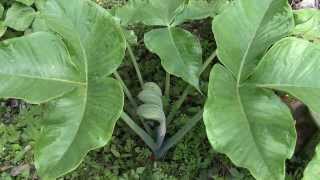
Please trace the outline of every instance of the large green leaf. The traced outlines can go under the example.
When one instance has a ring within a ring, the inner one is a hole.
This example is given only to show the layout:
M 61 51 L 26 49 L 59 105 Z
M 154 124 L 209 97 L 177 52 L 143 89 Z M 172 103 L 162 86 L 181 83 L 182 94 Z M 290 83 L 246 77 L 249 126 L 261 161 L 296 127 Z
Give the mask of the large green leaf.
M 185 0 L 130 0 L 127 4 L 120 8 L 116 12 L 116 16 L 119 17 L 124 25 L 142 22 L 147 25 L 157 25 L 166 26 L 170 25 L 173 21 L 176 15 L 182 11 L 184 7 Z
M 6 25 L 5 25 L 4 21 L 1 21 L 0 19 L 0 38 L 6 33 L 7 29 Z
M 189 0 L 188 4 L 187 4 L 181 12 L 182 13 L 177 14 L 172 25 L 174 25 L 172 26 L 178 25 L 186 21 L 203 19 L 217 14 L 229 4 L 229 0 L 216 0 L 209 2 L 206 0 Z
M 80 87 L 71 92 L 67 95 L 53 102 L 49 106 L 49 114 L 36 148 L 35 154 L 36 165 L 38 172 L 43 179 L 49 179 L 59 177 L 75 169 L 80 163 L 88 151 L 101 147 L 107 144 L 110 139 L 114 126 L 122 111 L 123 103 L 123 93 L 120 84 L 114 80 L 108 77 L 120 64 L 124 56 L 126 44 L 124 35 L 122 34 L 120 26 L 107 11 L 97 5 L 89 0 L 48 0 L 38 5 L 40 14 L 51 31 L 58 33 L 65 40 L 73 62 L 80 72 L 80 77 L 85 83 L 85 87 Z
M 218 13 L 228 2 L 228 0 L 216 0 L 209 2 L 206 0 L 130 0 L 127 4 L 117 9 L 115 15 L 121 19 L 123 25 L 138 23 L 143 23 L 147 25 L 171 26 L 175 26 L 189 20 L 196 20 L 206 18 L 214 15 Z
M 277 180 L 284 179 L 285 173 L 285 160 L 293 155 L 296 135 L 294 128 L 294 122 L 291 116 L 290 111 L 272 91 L 260 89 L 249 85 L 243 85 L 239 88 L 231 72 L 220 65 L 216 65 L 213 69 L 211 73 L 209 85 L 208 99 L 205 105 L 204 117 L 208 138 L 214 149 L 219 152 L 224 153 L 238 166 L 248 168 L 255 178 L 261 180 Z
M 118 24 L 107 11 L 89 0 L 70 0 L 66 1 L 60 0 L 55 1 L 51 0 L 48 0 L 39 7 L 41 16 L 46 19 L 46 25 L 53 31 L 61 35 L 67 43 L 69 51 L 72 51 L 74 61 L 77 65 L 81 72 L 85 72 L 85 57 L 90 60 L 89 66 L 91 70 L 88 73 L 92 76 L 104 76 L 112 74 L 119 66 L 121 64 L 126 45 L 123 41 L 125 39 L 121 29 Z M 81 77 L 85 78 L 85 73 L 83 73 Z M 64 9 L 70 9 L 67 11 Z M 118 34 L 115 36 L 112 34 Z
M 245 80 L 259 61 L 262 55 L 269 47 L 271 45 L 284 36 L 293 28 L 293 18 L 292 11 L 287 0 L 238 0 L 213 20 L 213 29 L 218 47 L 218 56 L 221 61 L 233 74 L 238 79 Z
M 24 4 L 28 6 L 30 6 L 36 1 L 34 0 L 14 0 L 16 1 Z
M 218 54 L 220 61 L 226 66 L 223 68 L 219 65 L 215 67 L 211 74 L 208 93 L 208 99 L 205 106 L 204 119 L 209 140 L 214 148 L 218 151 L 226 154 L 236 165 L 247 168 L 255 178 L 265 180 L 276 180 L 284 179 L 285 173 L 285 160 L 291 157 L 294 150 L 296 135 L 294 127 L 294 123 L 289 110 L 271 90 L 266 90 L 244 83 L 253 71 L 267 49 L 274 43 L 289 33 L 293 27 L 293 15 L 291 9 L 286 0 L 238 0 L 213 20 L 213 28 L 218 48 Z
M 71 63 L 71 58 L 62 40 L 51 33 L 46 33 L 40 32 L 27 36 L 3 41 L 0 45 L 0 72 L 0 96 L 3 98 L 16 98 L 23 99 L 29 102 L 38 104 L 63 95 L 66 92 L 70 91 L 76 87 L 86 86 L 85 84 L 79 80 L 79 74 Z
M 304 172 L 304 175 L 303 180 L 315 180 L 316 177 L 320 177 L 320 167 L 319 169 L 320 165 L 320 143 L 316 149 L 316 152 L 314 157 L 310 163 L 308 165 Z
M 44 179 L 52 179 L 63 175 L 73 170 L 77 167 L 88 151 L 105 146 L 107 142 L 111 139 L 112 134 L 115 124 L 121 113 L 123 106 L 123 95 L 121 85 L 116 81 L 110 78 L 100 78 L 99 80 L 91 79 L 88 83 L 86 88 L 79 88 L 60 99 L 55 101 L 50 104 L 47 118 L 35 151 L 36 167 L 40 176 Z
M 250 81 L 250 82 L 254 83 L 259 87 L 274 89 L 287 92 L 291 94 L 307 104 L 312 111 L 316 113 L 320 113 L 320 83 L 318 79 L 320 76 L 320 46 L 298 38 L 285 38 L 276 44 L 265 56 L 257 68 Z
M 36 14 L 35 10 L 31 7 L 18 3 L 14 3 L 9 9 L 6 14 L 5 22 L 6 26 L 7 26 L 14 29 L 18 31 L 25 31 L 32 23 L 36 15 Z
M 2 4 L 0 4 L 0 19 L 4 18 L 3 17 L 4 12 L 4 8 Z
M 162 28 L 160 29 L 153 30 L 145 34 L 144 41 L 148 49 L 153 52 L 160 56 L 162 65 L 165 69 L 169 73 L 180 77 L 198 89 L 199 89 L 199 76 L 202 64 L 202 52 L 201 45 L 198 39 L 193 35 L 191 33 L 180 28 Z
M 303 37 L 304 39 L 320 42 L 320 13 L 318 9 L 302 9 L 294 12 L 296 26 L 292 34 L 300 37 Z

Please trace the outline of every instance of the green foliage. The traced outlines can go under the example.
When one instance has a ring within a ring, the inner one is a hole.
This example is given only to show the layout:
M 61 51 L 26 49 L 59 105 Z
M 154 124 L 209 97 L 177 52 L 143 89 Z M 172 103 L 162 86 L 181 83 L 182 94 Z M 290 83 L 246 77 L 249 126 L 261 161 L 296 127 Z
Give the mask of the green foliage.
M 50 33 L 40 32 L 23 37 L 6 40 L 1 43 L 1 51 L 0 56 L 2 60 L 0 65 L 7 68 L 1 68 L 1 75 L 0 80 L 2 85 L 0 88 L 1 97 L 6 98 L 15 98 L 27 100 L 28 102 L 37 104 L 49 101 L 53 98 L 60 97 L 60 96 L 78 86 L 79 79 L 77 71 L 72 67 L 70 55 L 61 39 Z M 39 91 L 42 93 L 35 93 Z
M 200 43 L 197 37 L 196 37 L 191 33 L 175 26 L 189 20 L 202 19 L 214 15 L 220 7 L 217 2 L 209 3 L 203 0 L 199 1 L 191 0 L 192 1 L 178 0 L 166 0 L 165 2 L 162 0 L 131 0 L 125 5 L 116 10 L 116 16 L 120 18 L 123 25 L 142 23 L 151 26 L 166 26 L 163 28 L 155 29 L 145 34 L 144 41 L 148 49 L 152 52 L 157 54 L 161 59 L 161 64 L 167 72 L 181 78 L 199 90 L 199 78 L 202 65 L 202 51 Z
M 305 39 L 313 41 L 318 42 L 320 41 L 320 14 L 319 10 L 315 9 L 302 9 L 294 12 L 295 19 L 296 25 L 295 30 L 294 28 L 293 35 L 295 35 L 301 37 Z
M 285 178 L 285 160 L 293 156 L 296 140 L 296 133 L 293 119 L 288 108 L 275 94 L 272 90 L 284 91 L 294 96 L 306 104 L 314 112 L 319 112 L 319 95 L 318 91 L 319 85 L 315 80 L 319 75 L 317 60 L 320 52 L 318 46 L 307 41 L 295 38 L 281 38 L 288 36 L 293 27 L 293 13 L 286 0 L 263 0 L 258 3 L 254 0 L 247 1 L 239 0 L 214 19 L 213 28 L 218 48 L 218 57 L 223 65 L 216 65 L 210 75 L 208 98 L 205 106 L 204 119 L 206 125 L 208 137 L 214 149 L 225 154 L 238 166 L 247 168 L 256 179 L 271 179 L 278 180 Z M 237 33 L 235 29 L 241 32 L 241 36 Z
M 189 32 L 184 30 L 180 28 L 164 28 L 160 29 L 153 30 L 145 34 L 144 41 L 147 47 L 150 51 L 158 54 L 161 58 L 163 67 L 171 74 L 175 74 L 176 76 L 180 77 L 198 89 L 199 89 L 199 78 L 200 70 L 202 66 L 202 52 L 201 45 L 198 39 Z
M 155 121 L 159 124 L 157 130 L 158 135 L 157 136 L 157 142 L 158 146 L 161 146 L 164 140 L 166 133 L 166 117 L 163 108 L 162 96 L 162 92 L 159 86 L 153 82 L 149 82 L 144 84 L 143 89 L 139 94 L 138 97 L 144 104 L 140 105 L 137 109 L 137 111 L 138 115 L 146 119 Z
M 318 36 L 318 11 L 313 9 L 293 11 L 286 0 L 236 0 L 231 3 L 227 0 L 130 0 L 126 5 L 124 1 L 95 1 L 110 10 L 106 10 L 89 0 L 0 0 L 0 35 L 4 40 L 0 44 L 0 97 L 21 99 L 33 104 L 45 104 L 32 107 L 28 116 L 24 113 L 30 108 L 19 108 L 11 112 L 0 103 L 0 116 L 4 119 L 0 126 L 0 179 L 26 179 L 38 175 L 43 179 L 53 179 L 61 177 L 65 179 L 190 179 L 288 179 L 301 178 L 305 161 L 294 158 L 288 162 L 286 178 L 285 161 L 293 156 L 297 137 L 294 121 L 289 109 L 275 93 L 279 91 L 288 93 L 306 104 L 314 115 L 320 114 L 319 92 L 320 85 L 315 79 L 320 76 Z M 208 31 L 203 44 L 199 43 L 204 39 L 193 25 L 194 21 L 202 23 L 204 18 L 214 18 L 213 29 L 221 64 L 215 65 L 209 77 L 208 72 L 204 73 L 209 82 L 200 81 L 200 76 L 216 56 L 214 43 L 207 44 L 213 37 L 205 27 L 199 31 Z M 304 179 L 313 179 L 317 173 L 319 147 L 315 156 L 304 172 Z M 136 83 L 131 75 L 133 71 L 125 61 L 121 73 L 115 72 L 122 62 L 126 47 L 139 79 Z M 164 83 L 165 75 L 160 66 L 175 77 L 166 76 L 166 90 L 175 83 L 175 90 L 163 97 L 161 87 L 156 84 Z M 195 126 L 202 118 L 204 98 L 201 93 L 208 88 L 208 98 L 204 108 L 204 125 Z M 144 40 L 145 47 L 161 59 L 161 65 L 144 49 L 140 39 Z M 117 130 L 112 132 L 120 115 L 133 131 L 120 122 Z M 143 147 L 133 132 L 137 133 L 152 150 Z M 123 88 L 132 106 L 124 105 Z M 140 117 L 144 129 L 133 119 Z M 145 34 L 141 24 L 146 25 L 150 31 Z M 14 117 L 19 111 L 22 118 L 16 121 Z M 130 45 L 138 46 L 136 56 Z M 203 54 L 211 54 L 203 64 Z M 291 170 L 294 163 L 302 167 Z M 191 95 L 192 86 L 199 90 Z M 166 161 L 153 161 L 161 156 Z M 119 74 L 126 74 L 125 83 Z M 135 103 L 135 94 L 142 103 Z M 149 81 L 158 83 L 144 83 L 143 77 Z M 121 83 L 110 77 L 112 73 Z M 144 71 L 140 73 L 139 60 Z M 175 114 L 183 107 L 180 116 Z M 212 147 L 206 142 L 207 136 Z M 247 169 L 236 168 L 233 164 Z M 173 151 L 168 150 L 177 144 Z M 177 103 L 170 104 L 177 98 Z M 193 128 L 194 132 L 187 135 Z M 123 106 L 127 112 L 122 112 Z M 130 72 L 123 73 L 129 68 Z
M 27 6 L 23 4 L 18 3 L 14 3 L 8 10 L 7 14 L 6 12 L 5 25 L 18 31 L 24 31 L 30 26 L 34 19 L 36 15 L 36 14 L 35 10 L 31 7 Z
M 16 1 L 26 5 L 29 6 L 30 6 L 37 0 L 16 0 Z
M 45 122 L 35 148 L 35 164 L 39 174 L 44 179 L 52 179 L 63 175 L 78 166 L 88 151 L 104 146 L 110 139 L 116 122 L 122 112 L 123 102 L 123 96 L 122 89 L 118 82 L 108 77 L 120 64 L 124 55 L 125 45 L 125 40 L 119 26 L 112 16 L 103 9 L 90 1 L 57 1 L 51 0 L 39 5 L 40 13 L 50 30 L 59 34 L 61 38 L 47 32 L 37 32 L 25 37 L 12 39 L 2 42 L 0 57 L 5 68 L 1 70 L 1 80 L 3 85 L 0 91 L 0 96 L 4 98 L 19 98 L 31 103 L 42 103 L 50 101 Z M 14 4 L 7 14 L 7 22 L 19 25 L 13 18 L 21 12 L 25 12 L 22 8 L 26 8 L 21 4 Z M 77 14 L 64 12 L 63 9 L 72 7 L 80 11 L 85 10 L 86 13 Z M 81 26 L 75 26 L 77 19 L 82 19 Z M 23 24 L 23 28 L 15 28 L 23 31 L 28 25 Z

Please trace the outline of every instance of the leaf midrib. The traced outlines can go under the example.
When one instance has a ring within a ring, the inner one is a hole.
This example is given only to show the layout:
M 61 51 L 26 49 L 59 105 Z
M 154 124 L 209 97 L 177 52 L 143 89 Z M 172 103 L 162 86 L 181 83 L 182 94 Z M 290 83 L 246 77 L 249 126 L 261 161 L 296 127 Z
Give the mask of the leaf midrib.
M 69 150 L 70 148 L 73 144 L 79 132 L 81 126 L 83 122 L 84 117 L 86 112 L 87 106 L 88 87 L 88 63 L 86 51 L 83 45 L 83 43 L 81 39 L 79 34 L 77 33 L 78 34 L 78 38 L 80 45 L 81 51 L 84 59 L 83 63 L 84 61 L 85 81 L 87 82 L 84 82 L 85 86 L 85 92 L 83 96 L 83 103 L 84 105 L 82 111 L 83 109 L 81 116 L 81 121 L 78 126 L 76 132 L 72 138 L 72 139 L 71 143 L 67 146 L 66 151 L 60 156 L 61 158 L 55 162 L 57 166 L 61 161 L 62 159 Z M 64 8 L 59 3 L 59 1 L 57 1 L 58 4 L 63 11 L 64 11 L 65 17 L 68 17 Z M 60 176 L 61 176 L 68 173 L 72 171 L 74 169 L 70 169 L 69 171 L 59 175 Z M 74 23 L 73 25 L 73 29 L 75 29 Z M 83 4 L 86 1 L 82 1 Z M 69 21 L 72 22 L 74 21 Z
M 175 50 L 176 50 L 178 56 L 184 67 L 183 69 L 186 69 L 187 68 L 187 64 L 184 62 L 181 54 L 178 48 L 177 47 L 172 34 L 171 29 L 171 28 L 173 28 L 168 26 L 167 28 L 170 40 L 173 45 Z M 184 74 L 183 77 L 185 74 L 185 72 L 182 73 Z
M 320 87 L 315 87 L 305 86 L 301 85 L 303 86 L 298 86 L 290 84 L 253 84 L 257 87 L 264 88 L 275 88 L 280 87 L 278 88 L 285 87 L 296 88 L 300 88 L 315 89 L 320 89 Z
M 237 98 L 240 108 L 241 112 L 247 121 L 250 132 L 251 138 L 252 138 L 255 145 L 256 149 L 259 153 L 265 165 L 266 163 L 269 174 L 273 175 L 267 162 L 264 156 L 261 156 L 261 154 L 263 154 L 260 147 L 257 142 L 253 134 L 252 127 L 244 107 L 242 101 L 240 93 L 241 81 L 241 77 L 244 66 L 247 59 L 248 54 L 252 47 L 253 43 L 254 42 L 256 38 L 261 25 L 263 22 L 267 13 L 271 7 L 272 2 L 271 2 L 266 9 L 262 18 L 258 25 L 258 28 L 255 30 L 254 35 L 250 41 L 247 48 L 245 53 L 242 59 L 239 70 L 237 75 L 236 90 L 236 94 Z M 277 179 L 276 177 L 273 178 Z
M 86 86 L 87 84 L 83 82 L 80 82 L 68 80 L 55 78 L 51 78 L 41 77 L 25 75 L 17 74 L 11 74 L 1 73 L 0 71 L 0 75 L 2 76 L 6 76 L 19 77 L 27 79 L 33 79 L 38 80 L 51 81 L 63 83 L 67 84 L 71 84 L 79 86 Z

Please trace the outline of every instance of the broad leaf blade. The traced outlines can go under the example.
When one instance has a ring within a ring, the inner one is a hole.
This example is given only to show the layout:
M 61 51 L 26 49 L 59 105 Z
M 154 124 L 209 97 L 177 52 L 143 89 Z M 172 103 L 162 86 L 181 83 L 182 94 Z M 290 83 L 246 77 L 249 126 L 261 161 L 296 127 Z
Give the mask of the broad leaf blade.
M 317 177 L 320 177 L 320 167 L 319 169 L 320 165 L 320 145 L 318 145 L 317 149 L 316 147 L 316 152 L 314 158 L 312 160 L 308 165 L 304 172 L 304 175 L 303 180 L 313 180 Z
M 188 4 L 186 6 L 182 11 L 181 13 L 177 14 L 173 23 L 173 26 L 175 26 L 190 20 L 198 20 L 213 16 L 220 12 L 221 8 L 222 10 L 224 5 L 225 6 L 230 2 L 227 0 L 216 0 L 209 2 L 206 0 L 189 0 Z
M 144 41 L 148 49 L 152 52 L 156 53 L 161 59 L 161 63 L 165 70 L 171 74 L 181 78 L 199 90 L 199 77 L 202 64 L 202 52 L 201 45 L 198 39 L 193 35 L 189 32 L 179 28 L 163 28 L 159 29 L 153 30 L 145 34 Z
M 71 58 L 64 44 L 61 39 L 50 33 L 41 33 L 35 33 L 28 36 L 3 41 L 0 45 L 0 66 L 2 67 L 0 70 L 0 96 L 3 98 L 14 98 L 23 99 L 31 103 L 35 103 L 37 104 L 49 101 L 49 100 L 60 96 L 76 87 L 85 85 L 78 78 L 79 74 L 75 69 L 70 62 Z
M 104 79 L 90 81 L 88 90 L 84 88 L 80 88 L 70 93 L 64 97 L 50 104 L 48 115 L 45 126 L 42 131 L 42 135 L 38 141 L 35 154 L 37 170 L 43 179 L 52 179 L 63 175 L 73 170 L 77 167 L 88 151 L 105 146 L 110 139 L 117 120 L 120 116 L 123 106 L 124 96 L 122 92 L 121 85 L 116 81 L 110 78 L 102 78 Z
M 259 87 L 268 88 L 288 92 L 308 105 L 311 110 L 316 113 L 320 113 L 320 83 L 318 79 L 320 76 L 320 46 L 298 38 L 286 38 L 275 45 L 272 48 L 265 56 L 257 68 L 250 81 L 252 83 Z
M 107 144 L 110 139 L 116 122 L 122 112 L 123 104 L 123 93 L 120 84 L 113 79 L 107 78 L 121 63 L 125 52 L 126 42 L 120 26 L 112 16 L 105 10 L 89 0 L 48 0 L 39 5 L 41 16 L 45 18 L 45 23 L 50 29 L 63 37 L 66 42 L 73 61 L 76 65 L 81 73 L 81 79 L 85 81 L 86 86 L 82 88 L 78 88 L 72 93 L 56 101 L 53 105 L 41 138 L 38 143 L 36 154 L 36 165 L 40 175 L 44 178 L 57 178 L 75 169 L 81 162 L 88 151 L 101 147 Z
M 143 23 L 146 25 L 154 25 L 167 26 L 171 24 L 176 15 L 182 11 L 184 7 L 185 0 L 130 0 L 127 4 L 120 8 L 116 10 L 116 16 L 121 19 L 123 25 L 138 23 Z
M 264 52 L 274 43 L 289 33 L 289 32 L 293 27 L 293 16 L 287 0 L 236 0 L 234 5 L 229 6 L 226 10 L 214 19 L 213 24 L 213 29 L 218 48 L 218 56 L 221 61 L 233 74 L 238 79 L 245 80 L 259 61 Z
M 6 27 L 7 26 L 14 29 L 18 31 L 24 31 L 30 26 L 34 19 L 36 15 L 36 14 L 35 10 L 31 7 L 18 3 L 14 3 L 9 9 L 7 12 L 5 20 Z
M 252 174 L 256 179 L 267 180 L 279 180 L 284 179 L 285 173 L 285 160 L 293 155 L 296 135 L 294 128 L 294 122 L 291 116 L 290 111 L 272 91 L 259 89 L 252 86 L 244 85 L 239 89 L 237 89 L 236 81 L 232 76 L 231 72 L 219 65 L 216 65 L 211 72 L 208 96 L 204 111 L 204 121 L 206 126 L 208 138 L 214 149 L 219 152 L 224 153 L 238 166 L 248 168 Z
M 0 38 L 6 33 L 7 29 L 7 28 L 4 22 L 0 20 Z
M 121 64 L 125 49 L 125 38 L 119 25 L 107 11 L 90 0 L 70 0 L 66 1 L 62 0 L 49 0 L 40 6 L 40 14 L 46 19 L 46 23 L 52 31 L 59 33 L 67 42 L 69 51 L 74 52 L 74 60 L 81 72 L 85 72 L 85 67 L 84 67 L 86 59 L 91 63 L 90 66 L 89 76 L 106 76 L 112 74 L 119 66 Z M 70 9 L 70 11 L 65 11 L 65 9 Z M 111 34 L 117 34 L 114 36 Z
M 293 31 L 293 35 L 295 35 L 299 37 L 303 37 L 304 39 L 311 40 L 316 42 L 320 42 L 320 13 L 318 9 L 302 9 L 294 12 L 295 18 L 296 26 Z
M 34 0 L 14 0 L 18 2 L 19 2 L 28 6 L 30 6 L 36 1 Z
M 4 14 L 4 8 L 2 4 L 0 4 L 0 19 L 2 19 Z

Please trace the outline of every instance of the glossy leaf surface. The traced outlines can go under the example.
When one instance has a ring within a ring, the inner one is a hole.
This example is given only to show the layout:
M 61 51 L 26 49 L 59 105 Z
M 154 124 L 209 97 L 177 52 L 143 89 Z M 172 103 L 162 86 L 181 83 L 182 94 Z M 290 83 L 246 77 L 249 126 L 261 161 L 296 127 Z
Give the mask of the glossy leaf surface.
M 125 25 L 137 23 L 143 23 L 146 25 L 170 26 L 175 26 L 189 20 L 194 20 L 203 19 L 214 15 L 219 12 L 222 6 L 223 6 L 229 1 L 225 0 L 217 0 L 210 2 L 203 0 L 189 0 L 191 1 L 183 0 L 130 0 L 127 4 L 121 7 L 116 10 L 116 16 L 122 20 L 122 24 Z
M 228 0 L 216 0 L 209 2 L 205 0 L 189 0 L 189 1 L 182 11 L 178 14 L 176 16 L 173 23 L 173 26 L 178 25 L 184 22 L 191 20 L 196 20 L 203 19 L 208 17 L 213 16 L 219 12 L 222 7 L 223 6 L 227 4 L 228 4 Z
M 220 65 L 216 65 L 213 69 L 211 73 L 209 86 L 208 99 L 205 105 L 204 120 L 209 140 L 215 150 L 219 152 L 224 153 L 237 165 L 249 169 L 252 174 L 256 179 L 265 180 L 277 180 L 284 179 L 285 173 L 285 160 L 293 155 L 296 135 L 294 128 L 294 122 L 291 116 L 290 111 L 272 91 L 268 90 L 259 89 L 253 86 L 245 85 L 238 87 L 235 79 L 233 78 L 232 73 Z
M 66 1 L 60 0 L 55 1 L 51 0 L 48 0 L 44 3 L 38 5 L 40 10 L 40 16 L 46 19 L 46 25 L 53 31 L 62 36 L 67 43 L 68 48 L 73 54 L 74 63 L 77 65 L 81 72 L 85 72 L 85 58 L 89 59 L 87 63 L 91 70 L 88 72 L 90 76 L 106 76 L 112 74 L 119 66 L 121 64 L 126 45 L 124 42 L 124 36 L 121 29 L 118 24 L 107 11 L 89 0 L 70 0 Z M 85 79 L 85 73 L 83 73 L 81 78 Z M 70 9 L 67 11 L 64 9 Z
M 250 82 L 255 83 L 259 87 L 268 88 L 283 91 L 291 94 L 305 103 L 313 112 L 320 113 L 320 82 L 317 80 L 320 76 L 320 46 L 298 38 L 286 38 L 279 42 L 268 52 L 259 65 Z
M 170 25 L 173 21 L 176 15 L 181 12 L 184 8 L 185 0 L 130 0 L 127 4 L 120 8 L 116 12 L 116 16 L 119 17 L 124 25 L 138 23 L 142 22 L 147 25 L 155 25 L 166 26 Z
M 311 9 L 304 9 L 298 10 L 294 12 L 296 26 L 293 32 L 293 36 L 294 35 L 301 37 L 305 39 L 310 40 L 317 42 L 320 42 L 320 13 L 318 9 L 313 9 L 309 8 Z
M 0 4 L 0 19 L 2 19 L 4 14 L 4 8 L 2 4 Z
M 36 1 L 34 0 L 16 0 L 16 1 L 26 5 L 29 6 L 30 6 Z
M 218 48 L 218 56 L 220 60 L 225 67 L 219 65 L 215 67 L 211 74 L 208 93 L 208 99 L 205 106 L 204 116 L 208 137 L 214 149 L 227 155 L 236 165 L 247 168 L 256 179 L 267 180 L 282 180 L 285 176 L 285 160 L 291 157 L 294 151 L 296 135 L 293 119 L 287 106 L 270 90 L 266 90 L 262 88 L 258 88 L 245 82 L 253 71 L 269 47 L 282 38 L 289 34 L 293 27 L 293 15 L 291 9 L 286 0 L 237 0 L 213 20 L 213 28 Z
M 59 99 L 50 103 L 47 117 L 40 138 L 37 142 L 35 152 L 36 168 L 43 179 L 51 179 L 59 177 L 75 169 L 80 163 L 88 151 L 105 146 L 110 139 L 116 122 L 122 112 L 124 97 L 121 86 L 118 82 L 110 78 L 100 78 L 99 80 L 91 79 L 87 84 L 87 88 L 79 88 Z
M 159 29 L 153 30 L 145 34 L 144 41 L 148 49 L 152 52 L 156 53 L 161 59 L 161 63 L 167 72 L 176 76 L 180 77 L 187 82 L 199 90 L 199 76 L 202 65 L 202 52 L 201 45 L 198 39 L 193 35 L 191 33 L 180 28 L 163 28 Z
M 7 26 L 5 25 L 4 21 L 1 21 L 0 19 L 0 37 L 1 37 L 5 34 L 7 30 Z
M 36 15 L 36 14 L 35 10 L 31 7 L 18 3 L 14 3 L 9 9 L 6 14 L 5 22 L 6 26 L 7 26 L 14 29 L 18 31 L 23 31 L 27 29 L 30 26 L 34 19 Z
M 86 83 L 84 87 L 77 88 L 73 91 L 51 103 L 50 102 L 48 117 L 35 151 L 36 168 L 43 179 L 51 179 L 59 177 L 75 169 L 80 163 L 88 151 L 105 146 L 110 139 L 116 122 L 122 111 L 124 97 L 121 86 L 118 82 L 108 77 L 120 64 L 124 56 L 126 44 L 124 36 L 119 25 L 108 12 L 89 0 L 48 0 L 38 5 L 40 13 L 48 28 L 63 37 L 72 58 L 72 63 L 76 66 L 80 73 L 80 79 Z
M 261 58 L 263 53 L 274 43 L 281 38 L 288 34 L 288 33 L 293 27 L 293 18 L 292 11 L 286 0 L 263 0 L 259 1 L 255 0 L 237 0 L 218 16 L 213 20 L 213 29 L 218 47 L 218 56 L 220 60 L 233 74 L 237 79 L 241 78 L 241 81 L 246 79 L 258 63 Z
M 84 83 L 79 80 L 79 74 L 71 63 L 71 58 L 62 40 L 53 34 L 40 32 L 28 36 L 2 41 L 0 45 L 0 70 L 0 96 L 3 98 L 14 98 L 23 99 L 29 102 L 37 104 L 49 101 L 50 99 L 62 96 L 66 92 L 70 91 L 76 87 L 84 86 Z

